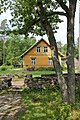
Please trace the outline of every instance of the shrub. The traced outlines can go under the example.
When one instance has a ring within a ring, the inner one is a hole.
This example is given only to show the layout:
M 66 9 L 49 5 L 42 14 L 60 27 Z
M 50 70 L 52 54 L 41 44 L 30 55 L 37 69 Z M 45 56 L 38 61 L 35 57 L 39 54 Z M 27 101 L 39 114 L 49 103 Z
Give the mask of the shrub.
M 6 67 L 8 67 L 8 69 L 10 69 L 15 68 L 11 65 Z
M 46 71 L 51 70 L 49 71 L 54 71 L 54 68 L 52 67 L 47 67 L 43 68 L 45 67 L 41 67 L 39 68 L 35 68 L 36 71 Z
M 80 76 L 79 72 L 77 76 L 76 74 L 76 82 L 75 80 L 76 88 L 76 100 L 79 101 L 80 99 Z
M 55 108 L 57 109 L 54 109 L 54 115 L 56 120 L 71 120 L 71 105 L 70 105 L 67 103 L 54 103 L 56 104 Z
M 0 68 L 1 71 L 6 71 L 9 67 L 5 65 L 2 65 Z

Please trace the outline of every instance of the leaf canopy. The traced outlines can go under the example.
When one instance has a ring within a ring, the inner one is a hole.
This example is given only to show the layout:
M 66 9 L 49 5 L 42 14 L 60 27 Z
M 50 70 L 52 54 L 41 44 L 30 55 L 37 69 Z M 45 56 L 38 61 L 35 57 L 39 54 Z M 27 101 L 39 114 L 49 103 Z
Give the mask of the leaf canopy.
M 17 31 L 21 34 L 25 34 L 25 36 L 27 36 L 29 32 L 37 35 L 41 35 L 41 36 L 45 34 L 46 33 L 42 26 L 40 22 L 40 19 L 37 12 L 38 7 L 37 6 L 37 0 L 12 0 L 12 3 L 11 0 L 6 0 L 8 1 L 2 0 L 2 4 L 5 8 L 6 5 L 6 9 L 9 7 L 11 11 L 12 19 L 11 18 L 10 23 L 13 25 L 11 26 L 15 26 L 17 27 L 19 31 Z M 53 0 L 42 0 L 42 2 L 46 12 L 46 17 L 47 15 L 48 20 L 50 23 L 54 32 L 58 32 L 56 30 L 59 28 L 57 24 L 58 22 L 62 22 L 62 20 L 60 20 L 58 15 L 51 15 L 51 12 L 56 10 L 59 6 L 59 4 Z

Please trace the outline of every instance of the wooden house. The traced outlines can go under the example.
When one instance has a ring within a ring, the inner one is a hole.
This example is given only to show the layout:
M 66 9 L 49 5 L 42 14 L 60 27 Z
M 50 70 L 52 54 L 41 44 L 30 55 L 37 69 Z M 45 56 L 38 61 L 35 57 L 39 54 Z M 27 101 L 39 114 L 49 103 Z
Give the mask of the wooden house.
M 29 68 L 33 67 L 37 68 L 42 67 L 52 67 L 53 65 L 51 57 L 51 53 L 50 44 L 48 43 L 43 39 L 40 40 L 32 46 L 20 56 L 23 57 L 23 68 Z M 61 61 L 61 57 L 64 56 L 59 52 L 58 51 L 59 56 L 59 60 Z

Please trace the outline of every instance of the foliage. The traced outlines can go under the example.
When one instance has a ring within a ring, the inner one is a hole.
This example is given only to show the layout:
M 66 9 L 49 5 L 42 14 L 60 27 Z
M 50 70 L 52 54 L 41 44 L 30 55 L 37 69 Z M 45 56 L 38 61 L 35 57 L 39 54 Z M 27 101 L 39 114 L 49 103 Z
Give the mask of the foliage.
M 0 70 L 2 71 L 6 71 L 9 67 L 3 64 L 4 65 L 0 66 Z
M 76 76 L 76 101 L 79 101 L 80 99 L 80 76 Z
M 31 37 L 28 37 L 26 40 L 23 36 L 11 34 L 10 33 L 9 38 L 6 38 L 4 50 L 5 52 L 5 61 L 7 65 L 12 65 L 16 66 L 21 64 L 21 60 L 20 55 L 24 52 L 31 46 L 36 42 L 35 38 Z M 1 43 L 0 46 L 0 55 L 1 57 L 0 58 L 1 64 L 2 66 L 3 60 L 3 42 L 4 42 L 2 38 L 0 42 Z
M 6 54 L 5 48 L 6 48 L 5 44 L 7 35 L 7 33 L 6 33 L 9 29 L 7 22 L 7 19 L 3 19 L 5 20 L 1 21 L 0 32 L 0 39 L 1 47 L 0 47 L 2 51 L 2 53 L 0 50 L 1 57 L 1 61 L 2 59 L 1 64 L 3 62 L 4 65 L 6 61 L 6 60 L 5 56 L 6 57 L 5 53 Z
M 0 65 L 2 65 L 3 61 L 3 51 L 2 53 L 3 49 L 3 41 L 0 37 Z
M 45 67 L 41 67 L 39 68 L 35 68 L 35 70 L 40 71 L 55 71 L 53 67 L 49 67 L 45 68 L 47 67 L 43 68 Z
M 50 74 L 54 72 L 50 70 L 48 71 L 43 70 L 45 71 L 37 71 L 39 70 L 33 71 L 27 71 L 26 69 L 20 68 L 15 68 L 12 66 L 8 66 L 9 69 L 8 69 L 4 71 L 3 72 L 0 68 L 0 74 L 32 74 L 34 76 L 40 76 L 42 74 Z
M 3 10 L 4 8 L 8 9 L 6 8 L 10 7 L 12 18 L 10 21 L 12 25 L 13 26 L 17 26 L 18 30 L 20 31 L 17 31 L 21 34 L 25 34 L 26 37 L 29 31 L 29 33 L 31 32 L 33 34 L 39 35 L 43 36 L 41 35 L 45 34 L 45 31 L 42 26 L 40 22 L 38 21 L 40 21 L 37 11 L 37 2 L 38 1 L 34 0 L 29 1 L 31 0 L 23 1 L 25 0 L 20 1 L 22 0 L 19 0 L 15 1 L 17 0 L 12 1 L 12 2 L 8 0 L 9 1 L 4 1 L 4 0 L 2 1 L 3 7 L 2 5 Z M 43 5 L 44 5 L 47 12 L 47 17 L 52 26 L 52 28 L 54 31 L 55 33 L 58 28 L 57 24 L 58 22 L 62 22 L 62 20 L 60 20 L 58 15 L 51 15 L 52 11 L 57 9 L 60 6 L 57 4 L 58 3 L 51 0 L 43 0 Z M 53 22 L 54 20 L 54 24 Z
M 61 67 L 62 71 L 67 72 L 67 68 L 66 64 L 62 64 Z
M 74 52 L 76 58 L 79 59 L 79 49 L 76 45 L 75 47 Z
M 5 19 L 1 22 L 0 31 L 1 32 L 2 32 L 3 36 L 6 32 L 7 30 L 8 32 L 9 28 L 9 27 L 7 23 L 7 19 Z
M 62 45 L 61 50 L 62 54 L 66 55 L 67 49 L 67 44 L 63 44 L 65 45 Z
M 74 50 L 74 55 L 78 60 L 79 56 L 79 52 L 78 47 L 79 46 L 75 45 Z M 65 55 L 66 55 L 67 49 L 67 44 L 64 44 L 61 48 L 61 52 Z

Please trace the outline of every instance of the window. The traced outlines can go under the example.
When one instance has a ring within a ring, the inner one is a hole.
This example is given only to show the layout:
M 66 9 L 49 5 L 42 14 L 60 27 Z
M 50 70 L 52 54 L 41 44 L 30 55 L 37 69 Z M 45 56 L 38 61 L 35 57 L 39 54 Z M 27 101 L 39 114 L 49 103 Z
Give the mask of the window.
M 31 65 L 35 65 L 36 63 L 36 58 L 31 58 Z
M 40 50 L 40 47 L 38 47 L 40 46 L 36 47 L 36 52 L 38 52 L 39 54 Z
M 46 45 L 44 48 L 44 52 L 48 52 L 48 47 Z
M 51 65 L 52 65 L 52 58 L 48 58 L 48 64 Z

